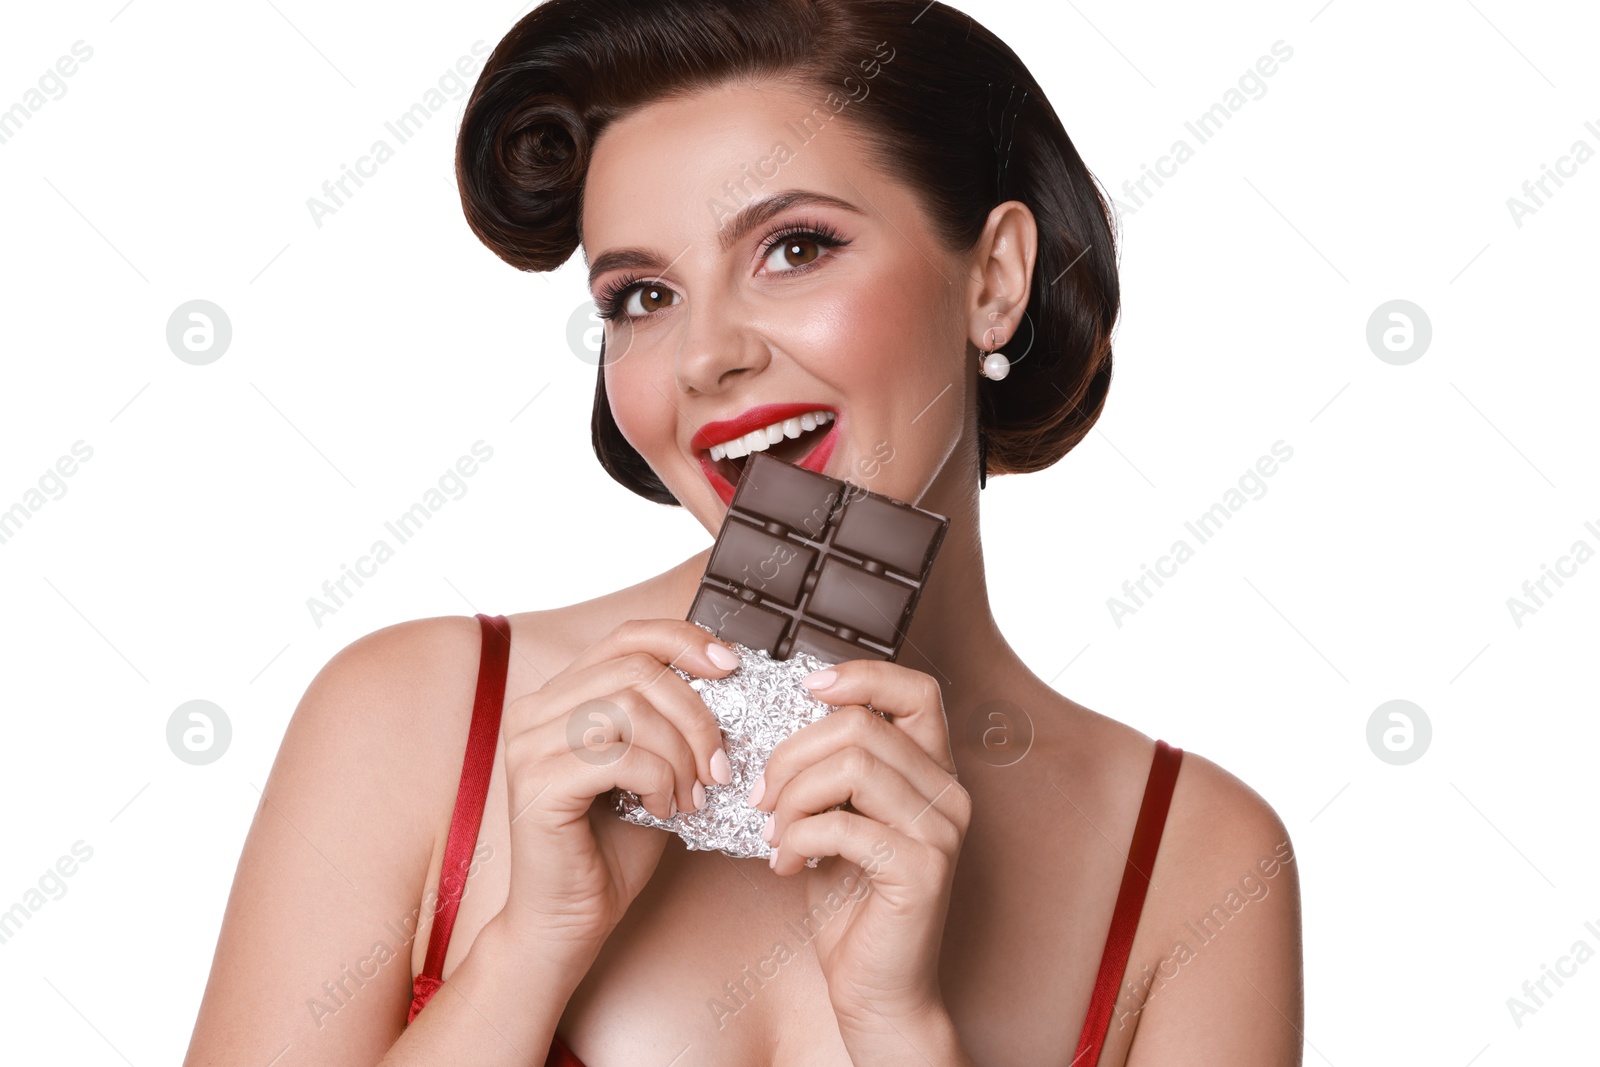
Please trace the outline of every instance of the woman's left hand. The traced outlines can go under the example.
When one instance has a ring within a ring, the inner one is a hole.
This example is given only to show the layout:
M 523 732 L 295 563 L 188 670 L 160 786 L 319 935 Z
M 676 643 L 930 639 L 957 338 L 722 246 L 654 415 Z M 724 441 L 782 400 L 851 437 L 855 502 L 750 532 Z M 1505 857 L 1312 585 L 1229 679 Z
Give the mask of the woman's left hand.
M 808 686 L 833 674 L 831 683 L 812 692 L 836 709 L 777 744 L 767 762 L 755 807 L 772 813 L 767 839 L 778 847 L 773 868 L 780 876 L 804 871 L 807 857 L 832 857 L 809 874 L 808 899 L 816 949 L 843 1035 L 881 1035 L 915 1027 L 950 1030 L 939 982 L 938 963 L 956 862 L 969 824 L 972 800 L 958 781 L 939 684 L 929 675 L 886 661 L 851 660 L 807 677 Z M 866 709 L 867 705 L 892 717 L 892 723 Z

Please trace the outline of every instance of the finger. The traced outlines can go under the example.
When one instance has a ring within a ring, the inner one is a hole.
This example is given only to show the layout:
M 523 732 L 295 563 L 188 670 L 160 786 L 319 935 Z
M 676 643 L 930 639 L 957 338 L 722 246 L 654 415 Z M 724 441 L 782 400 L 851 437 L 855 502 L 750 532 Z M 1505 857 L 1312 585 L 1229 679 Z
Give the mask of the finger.
M 707 630 L 686 620 L 649 619 L 624 621 L 574 659 L 562 673 L 581 671 L 604 661 L 638 653 L 650 655 L 663 665 L 671 664 L 696 677 L 723 677 L 734 668 L 721 666 L 710 658 L 709 647 L 715 646 L 729 653 L 736 662 L 737 654 L 728 643 L 718 640 Z
M 838 752 L 856 748 L 864 750 L 899 773 L 926 799 L 930 799 L 953 779 L 953 775 L 933 760 L 907 733 L 860 705 L 846 705 L 813 722 L 809 723 L 778 743 L 768 757 L 757 785 L 761 790 L 752 806 L 770 812 L 796 774 Z
M 665 759 L 673 768 L 674 783 L 672 795 L 679 811 L 695 810 L 706 795 L 698 780 L 696 757 L 683 733 L 653 703 L 629 688 L 577 703 L 564 715 L 553 716 L 539 726 L 506 737 L 507 762 L 525 760 L 546 761 L 565 754 L 569 760 L 590 765 L 614 764 L 629 747 L 642 747 Z
M 893 725 L 905 731 L 937 763 L 953 775 L 956 771 L 940 687 L 930 675 L 888 661 L 851 660 L 814 673 L 801 680 L 810 688 L 818 682 L 826 683 L 812 689 L 813 696 L 832 705 L 862 704 L 892 716 Z
M 663 714 L 685 740 L 691 755 L 691 768 L 687 769 L 686 786 L 691 788 L 695 778 L 707 785 L 720 780 L 715 772 L 722 769 L 728 778 L 726 764 L 714 758 L 724 748 L 720 726 L 701 695 L 667 666 L 642 651 L 603 661 L 575 673 L 558 676 L 532 696 L 539 702 L 533 716 L 537 720 L 567 719 L 586 702 L 606 699 L 608 695 L 622 690 L 637 693 Z M 664 754 L 671 754 L 665 747 L 659 749 Z
M 963 792 L 953 778 L 948 778 L 943 792 L 927 799 L 903 775 L 864 748 L 848 748 L 836 752 L 797 773 L 784 789 L 773 810 L 766 840 L 777 841 L 791 824 L 846 803 L 863 816 L 952 854 L 959 850 L 963 835 L 944 808 L 954 814 L 962 808 L 962 797 L 951 797 L 952 792 Z
M 779 839 L 771 867 L 779 875 L 793 874 L 803 868 L 807 858 L 837 856 L 861 868 L 876 887 L 896 891 L 892 895 L 903 901 L 921 886 L 941 884 L 928 879 L 938 869 L 925 858 L 938 853 L 893 829 L 859 814 L 837 809 L 810 816 L 791 825 Z
M 565 825 L 585 817 L 595 798 L 619 787 L 637 794 L 645 808 L 660 819 L 670 819 L 678 781 L 678 771 L 666 757 L 642 745 L 619 741 L 613 742 L 615 758 L 607 762 L 574 761 L 569 751 L 559 750 L 507 767 L 515 786 L 509 790 L 511 796 L 529 798 L 510 814 L 512 824 L 530 818 L 540 825 Z
M 643 747 L 667 760 L 673 766 L 675 781 L 674 801 L 678 811 L 696 811 L 705 800 L 704 784 L 700 781 L 695 753 L 677 725 L 653 703 L 633 690 L 625 689 L 579 705 L 564 719 L 548 724 L 545 729 L 551 732 L 545 744 L 552 749 L 562 744 L 571 758 L 590 765 L 615 762 L 627 746 Z M 558 727 L 561 736 L 553 736 Z

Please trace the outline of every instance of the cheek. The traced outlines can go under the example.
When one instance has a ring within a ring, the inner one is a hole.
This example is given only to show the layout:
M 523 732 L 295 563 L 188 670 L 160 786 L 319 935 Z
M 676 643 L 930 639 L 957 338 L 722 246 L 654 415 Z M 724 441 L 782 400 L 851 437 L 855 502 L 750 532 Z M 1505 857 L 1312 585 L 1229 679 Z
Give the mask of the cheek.
M 899 269 L 878 273 L 853 289 L 840 319 L 846 324 L 841 348 L 849 355 L 850 392 L 870 400 L 882 423 L 874 429 L 879 434 L 918 450 L 934 446 L 938 438 L 959 432 L 965 390 L 957 377 L 962 349 L 959 316 L 947 295 L 951 287 L 929 269 L 926 262 L 915 256 L 920 270 L 902 261 Z
M 672 407 L 660 399 L 667 391 L 663 383 L 652 380 L 647 360 L 640 358 L 631 361 L 625 358 L 606 366 L 604 374 L 605 392 L 613 417 L 624 437 L 635 450 L 648 457 L 670 447 L 674 437 L 674 417 Z
M 938 475 L 961 437 L 968 389 L 959 378 L 964 336 L 958 304 L 948 295 L 952 289 L 912 250 L 914 264 L 903 260 L 852 280 L 809 308 L 805 318 L 788 324 L 807 355 L 807 370 L 833 387 L 853 413 L 846 450 L 847 471 L 835 473 L 876 492 L 906 500 L 919 499 Z
M 951 327 L 947 307 L 927 298 L 945 287 L 928 285 L 914 272 L 887 270 L 855 278 L 828 298 L 807 303 L 803 315 L 789 323 L 785 332 L 797 352 L 810 353 L 808 369 L 837 387 L 846 398 L 871 399 L 880 406 L 886 389 L 909 404 L 914 396 L 922 396 L 924 405 L 949 380 L 951 368 L 939 353 L 948 347 Z

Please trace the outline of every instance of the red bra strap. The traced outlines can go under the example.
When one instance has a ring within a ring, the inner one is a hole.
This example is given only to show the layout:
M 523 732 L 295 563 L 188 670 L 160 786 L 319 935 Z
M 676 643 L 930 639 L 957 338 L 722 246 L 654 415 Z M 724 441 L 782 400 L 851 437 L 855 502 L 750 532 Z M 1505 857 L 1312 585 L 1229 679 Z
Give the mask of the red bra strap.
M 1147 782 L 1114 908 L 1098 974 L 1095 980 L 1086 1021 L 1072 1067 L 1092 1067 L 1098 1060 L 1126 967 L 1155 861 L 1183 752 L 1157 739 Z
M 502 616 L 491 617 L 478 613 L 482 643 L 475 701 L 455 807 L 441 868 L 436 908 L 423 969 L 414 980 L 414 997 L 408 1023 L 442 983 L 442 967 L 461 898 L 465 891 L 468 873 L 485 805 L 496 751 L 507 681 L 511 636 L 509 622 Z

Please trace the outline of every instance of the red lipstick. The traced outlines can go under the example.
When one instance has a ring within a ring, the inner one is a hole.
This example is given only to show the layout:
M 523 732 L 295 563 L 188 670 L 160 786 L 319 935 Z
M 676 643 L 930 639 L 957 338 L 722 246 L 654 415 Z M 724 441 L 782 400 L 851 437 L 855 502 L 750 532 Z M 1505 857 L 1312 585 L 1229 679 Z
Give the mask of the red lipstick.
M 697 450 L 709 449 L 712 445 L 725 443 L 773 423 L 821 410 L 833 411 L 832 406 L 820 404 L 785 403 L 759 405 L 746 410 L 731 420 L 709 422 L 701 427 L 691 439 L 690 448 Z
M 838 441 L 839 412 L 829 404 L 783 403 L 759 405 L 748 409 L 732 419 L 715 421 L 703 425 L 691 438 L 690 444 L 709 482 L 726 506 L 731 503 L 736 487 L 720 471 L 709 455 L 710 446 L 723 444 L 774 423 L 818 411 L 830 411 L 834 417 L 828 431 L 805 456 L 795 461 L 795 465 L 822 473 Z

